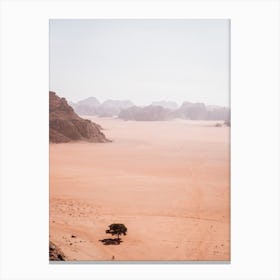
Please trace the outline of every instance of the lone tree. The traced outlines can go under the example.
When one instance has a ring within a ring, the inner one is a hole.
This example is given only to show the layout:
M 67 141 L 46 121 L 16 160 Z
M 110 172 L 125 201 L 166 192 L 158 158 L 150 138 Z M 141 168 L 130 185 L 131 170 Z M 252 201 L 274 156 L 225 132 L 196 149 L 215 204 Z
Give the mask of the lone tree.
M 109 230 L 106 230 L 106 233 L 109 233 L 113 235 L 117 235 L 117 239 L 120 240 L 119 236 L 123 234 L 124 235 L 126 235 L 127 229 L 125 225 L 123 224 L 112 224 L 109 226 Z

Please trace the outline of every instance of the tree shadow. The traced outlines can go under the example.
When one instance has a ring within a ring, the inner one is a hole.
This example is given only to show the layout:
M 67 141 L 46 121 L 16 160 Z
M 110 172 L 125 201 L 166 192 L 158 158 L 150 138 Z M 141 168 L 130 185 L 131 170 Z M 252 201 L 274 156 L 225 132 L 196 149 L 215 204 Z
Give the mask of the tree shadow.
M 110 238 L 105 238 L 107 239 L 98 240 L 104 244 L 102 245 L 118 245 L 122 242 L 123 242 L 121 239 L 115 238 L 114 239 Z

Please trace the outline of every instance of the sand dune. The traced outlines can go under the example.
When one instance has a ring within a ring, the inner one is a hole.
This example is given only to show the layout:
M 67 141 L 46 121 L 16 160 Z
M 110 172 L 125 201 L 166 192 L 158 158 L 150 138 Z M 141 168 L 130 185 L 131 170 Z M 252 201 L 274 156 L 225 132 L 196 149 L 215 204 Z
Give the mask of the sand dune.
M 50 237 L 63 251 L 68 258 L 72 260 L 230 260 L 230 188 L 229 127 L 214 127 L 216 122 L 204 121 L 188 121 L 144 122 L 124 121 L 116 119 L 93 118 L 91 119 L 102 126 L 107 137 L 114 141 L 110 143 L 84 143 L 50 144 Z M 98 240 L 111 237 L 104 232 L 111 223 L 124 223 L 128 229 L 128 235 L 121 237 L 123 242 L 119 245 L 104 245 Z

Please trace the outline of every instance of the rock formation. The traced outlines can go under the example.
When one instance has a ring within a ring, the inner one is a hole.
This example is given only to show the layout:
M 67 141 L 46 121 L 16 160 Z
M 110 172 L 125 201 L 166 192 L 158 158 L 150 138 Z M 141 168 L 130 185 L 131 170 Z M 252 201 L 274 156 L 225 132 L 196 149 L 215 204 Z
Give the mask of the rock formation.
M 226 120 L 224 123 L 224 126 L 230 127 L 231 125 L 231 121 L 230 120 Z
M 216 106 L 207 106 L 207 120 L 224 120 L 228 121 L 230 118 L 230 109 L 226 107 Z
M 61 250 L 61 249 L 56 246 L 53 242 L 49 241 L 49 260 L 52 261 L 66 261 L 67 259 L 67 258 Z
M 177 118 L 180 118 L 194 120 L 229 120 L 230 116 L 230 109 L 226 107 L 216 106 L 207 106 L 203 103 L 202 103 L 183 102 L 183 103 L 179 109 L 172 112 L 173 116 Z
M 170 110 L 164 108 L 160 106 L 155 106 L 149 105 L 151 106 L 141 107 L 137 107 L 135 106 L 121 111 L 119 115 L 119 118 L 126 120 L 147 121 L 161 121 L 169 119 L 170 114 Z
M 175 118 L 194 120 L 221 120 L 228 121 L 230 118 L 230 110 L 228 107 L 216 106 L 207 106 L 203 103 L 183 102 L 179 108 L 177 103 L 173 101 L 166 101 L 164 100 L 151 102 L 151 105 L 142 107 L 136 106 L 129 100 L 107 100 L 101 103 L 94 97 L 90 97 L 76 103 L 72 103 L 76 113 L 80 115 L 95 115 L 101 117 L 110 117 L 117 116 L 122 119 L 127 120 L 150 121 L 154 120 L 155 121 L 177 119 Z
M 171 107 L 171 105 L 165 104 L 161 101 L 159 102 L 154 102 L 151 104 L 162 104 L 166 106 L 156 105 L 151 105 L 144 107 L 140 107 L 134 106 L 127 109 L 123 110 L 119 113 L 119 118 L 126 120 L 151 121 L 158 121 L 169 120 L 178 118 L 182 119 L 197 120 L 221 120 L 228 121 L 230 118 L 230 109 L 226 107 L 216 106 L 207 106 L 203 103 L 199 103 L 185 102 L 177 109 L 165 108 L 167 107 Z
M 82 115 L 96 115 L 102 117 L 110 117 L 118 115 L 122 109 L 125 109 L 134 106 L 134 105 L 131 101 L 127 100 L 107 100 L 102 103 L 102 104 L 94 97 L 90 97 L 86 99 L 85 99 L 73 104 L 73 108 L 77 114 Z
M 63 142 L 78 141 L 80 140 L 92 142 L 107 142 L 109 141 L 105 136 L 100 130 L 100 126 L 88 120 L 80 118 L 74 111 L 72 107 L 68 105 L 66 99 L 58 97 L 55 92 L 49 91 L 49 138 L 50 142 L 59 143 Z
M 76 103 L 71 103 L 73 104 L 72 106 L 76 113 L 80 115 L 95 115 L 97 112 L 97 108 L 101 105 L 98 99 L 94 97 L 88 97 L 90 98 L 83 99 Z
M 175 116 L 179 118 L 195 120 L 203 120 L 207 119 L 207 111 L 206 107 L 204 103 L 199 103 L 183 102 L 183 103 L 179 109 L 175 111 Z

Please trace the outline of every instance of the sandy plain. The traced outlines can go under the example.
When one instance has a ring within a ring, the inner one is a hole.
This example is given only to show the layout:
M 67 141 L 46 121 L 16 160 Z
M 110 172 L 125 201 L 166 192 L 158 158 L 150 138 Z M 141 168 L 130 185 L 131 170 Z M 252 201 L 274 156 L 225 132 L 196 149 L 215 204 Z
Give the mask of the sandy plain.
M 216 122 L 206 121 L 188 121 L 182 120 L 159 122 L 144 122 L 126 121 L 110 118 L 100 118 L 92 117 L 91 119 L 101 125 L 107 138 L 112 139 L 113 143 L 84 143 L 50 144 L 50 239 L 59 246 L 70 260 L 114 260 L 145 261 L 154 260 L 177 261 L 230 260 L 230 129 L 226 127 L 214 127 Z M 105 231 L 111 223 L 124 223 L 128 230 L 127 235 L 121 237 L 123 242 L 119 245 L 105 245 L 99 240 L 110 237 Z

